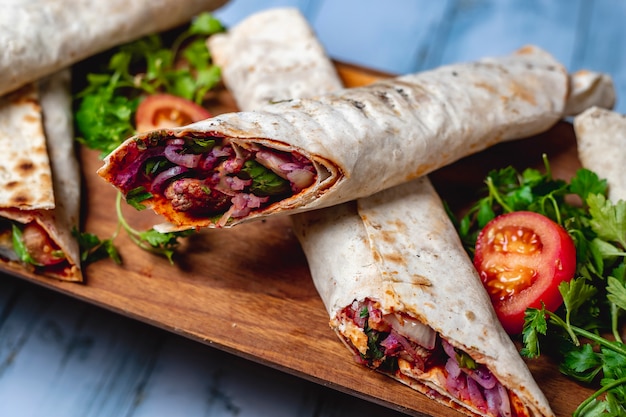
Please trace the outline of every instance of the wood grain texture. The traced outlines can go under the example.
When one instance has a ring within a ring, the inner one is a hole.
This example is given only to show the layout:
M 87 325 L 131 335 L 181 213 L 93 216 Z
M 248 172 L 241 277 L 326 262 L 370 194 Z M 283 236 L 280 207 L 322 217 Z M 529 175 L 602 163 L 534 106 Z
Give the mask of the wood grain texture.
M 325 309 L 312 283 L 305 258 L 293 234 L 288 217 L 278 217 L 225 230 L 207 230 L 188 239 L 172 266 L 166 259 L 155 257 L 139 249 L 122 234 L 115 242 L 123 257 L 123 265 L 119 266 L 110 261 L 101 261 L 86 268 L 84 285 L 56 281 L 25 274 L 18 275 L 49 288 L 210 346 L 408 414 L 420 416 L 453 415 L 450 410 L 388 378 L 354 363 L 349 353 L 330 329 Z M 548 152 L 556 175 L 569 176 L 578 165 L 571 125 L 563 123 L 537 138 L 500 145 L 480 154 L 465 159 L 432 174 L 433 182 L 444 198 L 460 209 L 470 196 L 462 194 L 460 190 L 476 189 L 489 168 L 506 165 L 537 166 L 541 164 L 541 152 Z M 114 212 L 115 189 L 102 181 L 94 172 L 102 165 L 96 152 L 83 149 L 81 154 L 86 193 L 85 229 L 102 237 L 112 235 L 117 221 Z M 589 391 L 561 377 L 553 364 L 544 358 L 529 365 L 558 415 L 568 415 Z M 339 72 L 348 86 L 368 83 L 384 75 L 338 63 Z M 138 357 L 130 361 L 129 378 L 121 378 L 133 388 L 153 366 Z M 129 223 L 139 229 L 149 228 L 157 219 L 154 215 L 124 207 Z M 216 114 L 235 109 L 232 99 L 224 90 L 216 94 L 211 110 Z M 35 299 L 32 305 L 23 306 L 35 316 L 40 306 Z M 124 401 L 117 409 L 124 409 L 133 401 L 131 396 Z M 75 317 L 68 317 L 66 326 L 74 326 Z M 98 381 L 100 390 L 108 385 L 106 379 Z M 22 342 L 16 332 L 14 345 Z M 114 350 L 102 354 L 114 355 Z

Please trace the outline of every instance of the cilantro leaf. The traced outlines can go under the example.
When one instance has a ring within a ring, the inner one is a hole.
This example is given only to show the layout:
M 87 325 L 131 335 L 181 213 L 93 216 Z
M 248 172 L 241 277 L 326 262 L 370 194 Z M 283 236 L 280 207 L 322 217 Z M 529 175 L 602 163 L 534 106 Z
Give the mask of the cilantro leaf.
M 81 253 L 80 257 L 82 263 L 89 264 L 104 259 L 111 258 L 116 264 L 121 264 L 122 262 L 120 255 L 113 243 L 113 238 L 101 240 L 97 235 L 85 232 L 80 232 L 76 229 L 72 229 L 72 235 L 77 239 Z
M 521 350 L 520 354 L 529 358 L 534 358 L 540 356 L 540 348 L 539 339 L 540 335 L 546 335 L 547 330 L 547 326 L 545 309 L 528 308 L 525 313 L 525 323 L 522 331 L 523 341 L 523 347 Z
M 77 104 L 75 118 L 79 142 L 92 149 L 100 150 L 103 157 L 119 146 L 124 140 L 136 133 L 134 117 L 141 99 L 147 94 L 162 92 L 182 97 L 200 104 L 205 99 L 207 92 L 216 86 L 221 78 L 221 70 L 211 62 L 211 55 L 206 45 L 206 37 L 225 30 L 221 23 L 208 13 L 204 13 L 193 20 L 188 28 L 180 33 L 170 45 L 165 42 L 165 37 L 159 34 L 152 34 L 116 48 L 110 56 L 105 70 L 100 73 L 87 73 L 87 86 L 76 95 Z
M 586 201 L 589 207 L 589 212 L 591 216 L 590 225 L 593 230 L 597 233 L 599 237 L 609 242 L 616 242 L 620 244 L 622 248 L 626 248 L 626 201 L 620 201 L 614 205 L 601 194 L 589 194 Z

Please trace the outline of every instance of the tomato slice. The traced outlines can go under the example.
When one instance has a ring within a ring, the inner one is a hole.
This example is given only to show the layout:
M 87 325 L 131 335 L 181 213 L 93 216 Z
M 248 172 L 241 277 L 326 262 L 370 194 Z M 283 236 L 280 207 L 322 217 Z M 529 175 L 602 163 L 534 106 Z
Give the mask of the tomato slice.
M 487 224 L 478 235 L 475 248 L 474 264 L 486 289 L 490 296 L 496 312 L 505 330 L 510 334 L 520 334 L 523 327 L 525 310 L 530 307 L 540 309 L 542 301 L 548 310 L 554 311 L 564 302 L 558 288 L 560 282 L 572 280 L 576 267 L 576 250 L 572 239 L 564 228 L 541 214 L 525 211 L 521 211 L 500 215 Z
M 168 128 L 182 126 L 194 122 L 210 118 L 211 114 L 203 107 L 195 103 L 184 98 L 168 94 L 157 94 L 146 97 L 139 105 L 135 117 L 137 131 L 142 132 L 162 128 Z
M 34 222 L 26 224 L 22 232 L 22 239 L 25 249 L 37 265 L 48 266 L 58 264 L 66 259 L 58 245 L 50 238 L 48 234 L 41 226 Z

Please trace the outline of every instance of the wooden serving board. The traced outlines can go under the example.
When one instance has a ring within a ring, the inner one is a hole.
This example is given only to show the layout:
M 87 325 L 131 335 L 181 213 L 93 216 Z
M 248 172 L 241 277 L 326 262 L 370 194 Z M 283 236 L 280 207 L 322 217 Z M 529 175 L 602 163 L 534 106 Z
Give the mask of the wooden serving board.
M 13 270 L 8 272 L 55 290 L 228 352 L 409 414 L 421 416 L 448 416 L 456 413 L 389 378 L 353 362 L 351 354 L 329 328 L 327 313 L 313 285 L 303 253 L 292 231 L 287 216 L 243 225 L 227 230 L 207 230 L 186 240 L 177 255 L 175 265 L 139 249 L 122 232 L 115 243 L 123 258 L 122 266 L 107 259 L 90 265 L 85 270 L 86 282 L 82 284 L 59 282 Z M 488 170 L 509 165 L 542 167 L 541 153 L 547 153 L 555 176 L 567 178 L 579 167 L 571 125 L 563 122 L 544 135 L 526 140 L 499 145 L 433 173 L 431 179 L 445 200 L 455 209 L 460 210 L 473 198 L 472 191 L 478 189 Z M 82 148 L 81 154 L 84 182 L 84 229 L 103 238 L 110 238 L 117 226 L 115 211 L 115 189 L 100 179 L 94 172 L 102 165 L 97 152 Z M 574 408 L 592 392 L 561 376 L 555 364 L 544 358 L 529 363 L 530 368 L 558 416 L 571 415 Z M 336 65 L 347 87 L 365 84 L 385 75 L 342 64 Z M 158 219 L 151 214 L 125 207 L 124 212 L 131 225 L 140 230 L 149 229 Z M 236 109 L 227 91 L 218 91 L 211 111 L 215 114 Z

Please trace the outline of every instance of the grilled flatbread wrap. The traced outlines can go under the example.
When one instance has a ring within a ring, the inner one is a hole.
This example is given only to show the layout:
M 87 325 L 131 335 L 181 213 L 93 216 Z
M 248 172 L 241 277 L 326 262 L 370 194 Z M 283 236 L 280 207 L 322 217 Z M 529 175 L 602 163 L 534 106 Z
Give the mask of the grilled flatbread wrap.
M 97 53 L 148 34 L 160 32 L 183 24 L 199 13 L 213 10 L 225 4 L 227 0 L 166 0 L 136 1 L 114 0 L 92 2 L 76 0 L 4 0 L 0 17 L 0 46 L 0 95 L 13 90 L 59 70 Z
M 294 230 L 304 250 L 315 285 L 328 311 L 331 326 L 359 362 L 376 369 L 444 404 L 471 416 L 553 416 L 550 407 L 510 338 L 501 327 L 490 300 L 436 192 L 426 176 L 362 199 L 330 208 L 293 215 Z M 472 370 L 463 365 L 473 361 L 478 365 Z
M 82 281 L 79 247 L 71 232 L 79 227 L 80 193 L 80 172 L 74 149 L 72 123 L 69 70 L 63 70 L 36 83 L 32 83 L 0 99 L 0 143 L 3 149 L 0 161 L 0 262 L 11 270 L 21 271 L 26 270 L 53 278 L 70 281 Z M 24 261 L 16 251 L 12 239 L 14 224 L 21 232 L 23 241 L 32 261 Z
M 606 179 L 608 184 L 608 196 L 611 201 L 616 202 L 620 200 L 626 200 L 626 116 L 617 112 L 593 106 L 575 118 L 573 123 L 577 140 L 578 154 L 582 166 L 595 172 L 602 178 Z
M 383 80 L 364 87 L 345 89 L 313 98 L 305 98 L 279 102 L 257 111 L 228 113 L 183 127 L 141 133 L 128 139 L 107 157 L 98 174 L 126 194 L 141 186 L 151 192 L 153 196 L 142 203 L 165 217 L 172 225 L 169 230 L 206 227 L 228 227 L 246 221 L 276 214 L 289 214 L 333 205 L 368 195 L 418 177 L 471 153 L 505 140 L 529 136 L 547 129 L 563 116 L 568 90 L 568 75 L 562 65 L 546 52 L 535 47 L 525 47 L 508 56 L 446 66 L 430 71 Z M 288 183 L 283 185 L 258 191 L 240 182 L 232 172 L 246 158 L 254 159 L 267 166 Z M 174 169 L 166 163 L 167 173 L 146 171 L 144 161 L 151 158 L 163 158 L 166 151 L 176 159 Z M 210 160 L 206 165 L 189 156 L 204 148 L 210 151 L 200 153 L 199 160 Z
M 221 68 L 223 81 L 229 91 L 235 98 L 240 110 L 257 110 L 269 104 L 294 98 L 310 97 L 338 90 L 342 87 L 334 66 L 305 18 L 297 8 L 273 8 L 251 15 L 226 32 L 210 36 L 207 41 L 214 64 Z
M 330 206 L 372 194 L 426 174 L 437 168 L 502 141 L 527 137 L 546 130 L 563 117 L 568 96 L 569 77 L 563 66 L 543 50 L 529 45 L 507 56 L 441 67 L 434 70 L 383 80 L 364 87 L 345 89 L 312 98 L 295 99 L 264 106 L 262 110 L 224 114 L 183 127 L 145 132 L 128 139 L 107 157 L 97 173 L 127 195 L 143 188 L 152 196 L 141 203 L 162 215 L 169 224 L 156 226 L 161 231 L 208 227 L 227 227 L 271 215 L 290 214 Z M 164 162 L 158 171 L 148 160 Z M 244 173 L 240 171 L 244 162 L 248 164 Z

